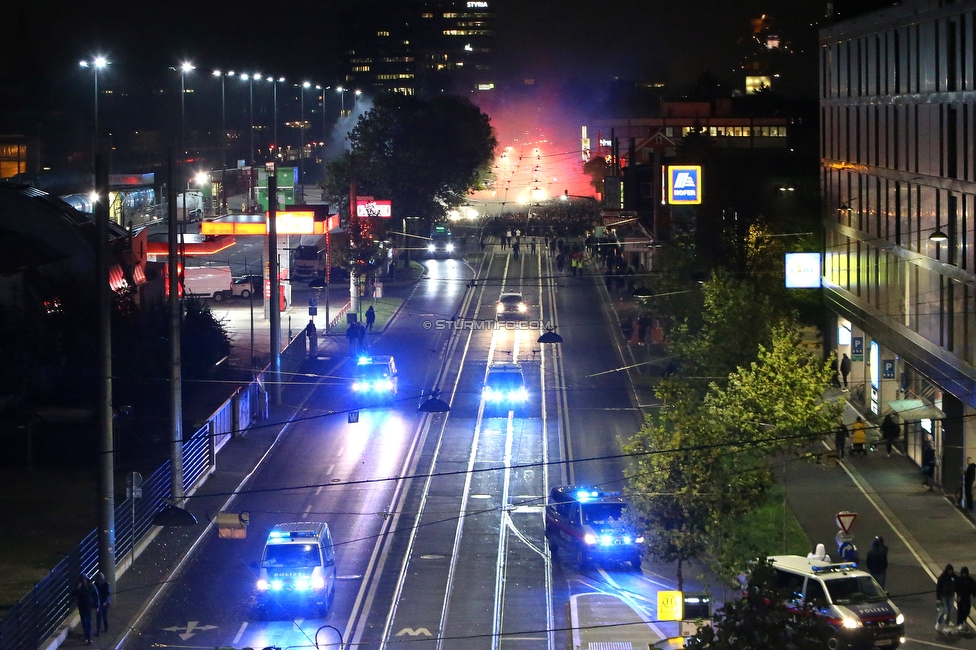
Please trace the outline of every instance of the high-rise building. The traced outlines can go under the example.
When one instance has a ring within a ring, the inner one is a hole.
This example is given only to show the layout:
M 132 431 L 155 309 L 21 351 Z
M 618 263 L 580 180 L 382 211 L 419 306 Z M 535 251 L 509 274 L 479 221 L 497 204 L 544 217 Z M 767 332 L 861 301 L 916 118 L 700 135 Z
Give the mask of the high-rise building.
M 939 478 L 947 492 L 957 488 L 966 455 L 976 456 L 976 142 L 974 138 L 976 75 L 976 1 L 909 0 L 897 6 L 868 12 L 825 28 L 820 33 L 821 174 L 825 237 L 822 277 L 826 302 L 833 313 L 826 339 L 829 348 L 852 359 L 849 384 L 852 402 L 872 417 L 895 411 L 904 425 L 909 455 L 918 462 L 925 439 L 930 436 L 940 457 Z
M 393 91 L 409 94 L 437 94 L 447 92 L 462 94 L 493 89 L 495 84 L 493 68 L 491 63 L 494 15 L 488 0 L 400 0 L 394 3 L 364 2 L 356 5 L 345 18 L 340 37 L 343 41 L 344 69 L 344 84 L 371 94 Z

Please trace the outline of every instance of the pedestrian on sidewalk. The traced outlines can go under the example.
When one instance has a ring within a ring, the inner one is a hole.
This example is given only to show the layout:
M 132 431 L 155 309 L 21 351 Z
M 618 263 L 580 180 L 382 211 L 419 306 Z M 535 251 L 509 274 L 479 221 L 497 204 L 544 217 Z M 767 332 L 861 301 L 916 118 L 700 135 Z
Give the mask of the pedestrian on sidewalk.
M 923 476 L 923 486 L 927 487 L 930 492 L 934 489 L 935 451 L 927 435 L 923 442 L 923 447 L 921 457 L 921 469 Z
M 851 360 L 846 353 L 844 353 L 840 363 L 840 368 L 843 379 L 843 383 L 844 389 L 848 389 L 848 377 L 851 371 Z
M 92 645 L 92 625 L 93 613 L 98 609 L 98 593 L 87 576 L 82 575 L 79 579 L 76 587 L 70 594 L 75 600 L 79 613 L 81 623 L 86 645 Z
M 370 305 L 367 310 L 365 314 L 366 328 L 367 331 L 371 331 L 373 327 L 375 320 L 375 311 L 373 305 Z
M 888 565 L 888 548 L 884 542 L 883 537 L 877 536 L 872 542 L 871 547 L 867 554 L 866 561 L 866 566 L 869 572 L 884 589 L 886 577 L 886 572 Z
M 832 374 L 831 381 L 832 387 L 837 388 L 841 388 L 841 385 L 839 371 L 839 362 L 838 358 L 834 355 L 832 355 Z
M 957 631 L 960 633 L 966 631 L 966 624 L 972 605 L 972 597 L 976 591 L 976 580 L 970 576 L 968 567 L 963 566 L 960 570 L 960 574 L 956 579 L 955 588 L 957 600 Z
M 835 447 L 838 453 L 839 459 L 844 459 L 845 455 L 845 449 L 848 436 L 848 430 L 842 419 L 838 424 L 835 434 Z
M 893 445 L 900 435 L 900 428 L 890 413 L 885 416 L 881 426 L 881 433 L 886 445 L 887 451 L 887 456 L 890 457 L 891 455 Z
M 98 572 L 93 583 L 98 597 L 98 608 L 96 613 L 95 630 L 95 636 L 99 636 L 101 631 L 108 632 L 108 614 L 110 603 L 110 586 L 105 577 L 104 572 Z
M 976 463 L 974 463 L 972 457 L 967 456 L 966 461 L 967 465 L 964 474 L 964 491 L 965 503 L 964 507 L 969 510 L 973 510 L 973 490 L 974 482 L 976 482 Z
M 951 633 L 952 628 L 951 623 L 951 616 L 955 592 L 956 578 L 952 564 L 947 564 L 937 580 L 936 590 L 936 594 L 938 610 L 938 615 L 935 627 L 937 632 Z
M 866 444 L 866 424 L 861 416 L 857 416 L 856 421 L 852 424 L 851 445 L 851 458 L 858 454 L 866 457 L 867 453 Z

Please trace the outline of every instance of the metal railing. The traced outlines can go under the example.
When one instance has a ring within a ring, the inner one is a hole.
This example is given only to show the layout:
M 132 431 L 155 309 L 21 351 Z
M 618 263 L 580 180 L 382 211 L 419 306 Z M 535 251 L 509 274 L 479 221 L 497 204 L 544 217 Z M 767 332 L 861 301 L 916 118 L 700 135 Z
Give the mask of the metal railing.
M 0 650 L 34 650 L 46 645 L 67 623 L 75 609 L 71 594 L 81 574 L 92 577 L 98 572 L 98 530 L 93 530 L 60 561 L 27 595 L 6 611 L 0 621 Z M 236 434 L 240 434 L 262 416 L 264 374 L 263 370 L 251 383 L 242 387 L 213 413 L 206 422 L 183 442 L 184 492 L 189 495 L 204 483 L 215 466 L 215 454 Z M 116 536 L 115 561 L 120 576 L 146 544 L 142 544 L 156 528 L 151 523 L 154 516 L 171 496 L 170 464 L 168 460 L 143 482 L 141 498 L 134 503 L 128 498 L 117 504 L 115 510 Z M 296 372 L 304 362 L 306 340 L 302 330 L 282 352 L 282 368 L 284 372 Z

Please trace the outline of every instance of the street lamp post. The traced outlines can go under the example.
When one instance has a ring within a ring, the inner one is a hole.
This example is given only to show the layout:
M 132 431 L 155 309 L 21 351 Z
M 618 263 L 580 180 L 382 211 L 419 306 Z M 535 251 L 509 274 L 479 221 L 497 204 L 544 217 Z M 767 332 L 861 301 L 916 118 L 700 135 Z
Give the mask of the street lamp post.
M 317 84 L 315 88 L 321 91 L 322 125 L 322 138 L 323 146 L 327 139 L 327 126 L 326 101 L 326 91 L 331 89 L 331 86 L 323 87 Z
M 305 204 L 305 194 L 304 190 L 305 178 L 304 162 L 305 154 L 305 147 L 304 132 L 305 128 L 304 109 L 304 100 L 305 90 L 311 87 L 311 83 L 307 81 L 301 84 L 300 93 L 301 118 L 300 121 L 300 183 L 301 203 Z
M 233 71 L 225 73 L 219 70 L 214 70 L 213 75 L 220 78 L 221 82 L 221 127 L 222 125 L 221 138 L 221 198 L 220 205 L 222 212 L 226 212 L 226 194 L 225 176 L 227 165 L 226 158 L 227 138 L 226 115 L 225 88 L 225 80 L 227 76 L 235 76 Z
M 98 80 L 99 70 L 105 67 L 111 63 L 105 56 L 98 55 L 89 60 L 81 60 L 79 64 L 81 68 L 93 68 L 94 90 L 94 132 L 92 142 L 92 163 L 94 166 L 94 158 L 97 152 L 99 136 L 99 99 Z
M 285 81 L 284 77 L 275 78 L 273 77 L 268 77 L 267 81 L 273 83 L 273 144 L 275 152 L 273 156 L 277 159 L 278 146 L 277 129 L 278 118 L 277 117 L 277 86 L 279 82 L 283 82 Z
M 196 68 L 190 62 L 184 61 L 179 67 L 181 86 L 181 136 L 182 162 L 186 163 L 187 155 L 185 121 L 185 97 L 186 93 L 185 86 L 185 79 L 186 73 L 190 72 Z
M 362 91 L 358 89 L 354 91 L 354 107 L 353 111 L 354 115 L 357 111 L 358 107 L 358 99 L 359 97 L 362 93 Z
M 249 165 L 254 159 L 254 127 L 253 104 L 253 80 L 262 78 L 261 73 L 248 74 L 243 72 L 240 76 L 241 79 L 248 81 L 249 87 L 249 107 L 250 129 L 249 145 L 250 147 L 247 162 Z
M 336 90 L 340 95 L 340 118 L 344 117 L 344 93 L 346 89 L 341 86 L 337 86 Z

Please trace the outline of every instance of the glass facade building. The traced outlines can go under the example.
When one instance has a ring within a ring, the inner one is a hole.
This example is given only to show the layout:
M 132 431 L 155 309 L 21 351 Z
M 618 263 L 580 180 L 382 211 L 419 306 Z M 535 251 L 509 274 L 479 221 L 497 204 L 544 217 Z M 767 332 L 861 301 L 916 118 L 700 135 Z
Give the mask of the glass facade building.
M 851 400 L 873 419 L 894 410 L 903 422 L 909 454 L 918 461 L 922 439 L 930 435 L 942 460 L 939 470 L 941 483 L 948 492 L 958 487 L 965 457 L 976 453 L 976 211 L 976 8 L 975 1 L 912 0 L 832 25 L 820 31 L 821 177 L 825 235 L 823 266 L 824 296 L 836 319 L 826 329 L 829 349 L 851 356 Z

